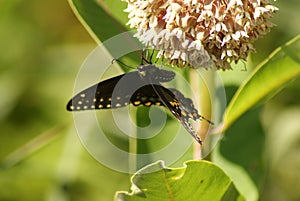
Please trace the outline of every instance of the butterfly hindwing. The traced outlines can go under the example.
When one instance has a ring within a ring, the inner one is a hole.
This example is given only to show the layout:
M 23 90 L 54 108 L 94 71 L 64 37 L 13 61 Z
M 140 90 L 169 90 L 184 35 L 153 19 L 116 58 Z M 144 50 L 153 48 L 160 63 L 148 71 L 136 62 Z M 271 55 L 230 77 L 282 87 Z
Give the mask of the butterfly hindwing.
M 202 140 L 200 138 L 195 132 L 189 122 L 189 119 L 197 120 L 196 116 L 197 117 L 200 116 L 197 111 L 192 103 L 192 100 L 188 98 L 185 98 L 183 94 L 177 90 L 175 89 L 167 89 L 160 85 L 152 85 L 154 89 L 154 90 L 158 95 L 163 103 L 170 111 L 180 122 L 184 127 L 192 136 L 198 143 L 202 144 Z
M 151 84 L 147 84 L 149 85 L 145 85 L 138 89 L 132 96 L 130 100 L 130 101 L 134 106 L 138 106 L 141 105 L 149 107 L 153 105 L 160 106 L 164 106 L 160 98 L 154 90 Z

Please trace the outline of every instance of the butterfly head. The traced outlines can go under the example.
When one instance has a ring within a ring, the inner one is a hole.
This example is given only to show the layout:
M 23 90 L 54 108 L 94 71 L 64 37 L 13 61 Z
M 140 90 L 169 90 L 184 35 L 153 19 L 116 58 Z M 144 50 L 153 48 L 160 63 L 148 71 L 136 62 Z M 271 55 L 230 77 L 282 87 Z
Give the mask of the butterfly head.
M 165 70 L 160 69 L 155 66 L 156 65 L 150 64 L 146 64 L 148 65 L 140 65 L 138 68 L 139 75 L 144 78 L 151 79 L 152 81 L 161 82 L 166 82 L 170 81 L 175 78 L 175 73 L 171 71 Z

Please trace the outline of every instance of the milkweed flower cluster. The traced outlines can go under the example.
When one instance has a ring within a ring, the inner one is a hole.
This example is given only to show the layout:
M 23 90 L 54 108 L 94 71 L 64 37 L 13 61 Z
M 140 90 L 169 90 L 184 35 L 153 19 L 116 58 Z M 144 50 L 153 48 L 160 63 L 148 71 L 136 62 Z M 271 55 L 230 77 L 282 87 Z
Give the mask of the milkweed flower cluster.
M 136 37 L 146 46 L 159 50 L 158 57 L 164 57 L 172 64 L 180 67 L 189 66 L 196 68 L 202 67 L 206 68 L 227 69 L 231 68 L 230 63 L 246 59 L 250 51 L 255 51 L 252 43 L 257 39 L 267 33 L 273 25 L 269 20 L 278 8 L 270 4 L 268 0 L 122 0 L 127 2 L 128 6 L 125 11 L 129 13 L 128 15 L 130 28 L 137 29 Z

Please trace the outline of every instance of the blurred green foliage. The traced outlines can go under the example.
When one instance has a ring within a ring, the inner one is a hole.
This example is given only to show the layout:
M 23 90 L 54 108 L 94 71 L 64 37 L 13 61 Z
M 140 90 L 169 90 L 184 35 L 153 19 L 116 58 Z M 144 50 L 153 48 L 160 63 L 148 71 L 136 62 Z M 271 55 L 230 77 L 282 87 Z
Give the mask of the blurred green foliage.
M 35 0 L 26 1 L 8 0 L 1 0 L 0 5 L 0 36 L 1 40 L 0 53 L 0 108 L 0 139 L 0 200 L 20 200 L 25 201 L 58 200 L 112 200 L 115 192 L 119 190 L 129 189 L 129 175 L 118 173 L 103 166 L 93 159 L 81 145 L 74 128 L 72 115 L 65 110 L 65 105 L 72 93 L 74 81 L 79 68 L 84 59 L 96 45 L 88 33 L 75 17 L 66 1 L 52 0 L 39 1 Z M 300 200 L 300 175 L 299 171 L 300 163 L 300 79 L 292 82 L 283 90 L 265 104 L 247 113 L 228 132 L 218 149 L 227 154 L 226 158 L 238 163 L 244 167 L 254 181 L 260 188 L 261 200 L 268 201 L 295 201 Z M 275 1 L 280 10 L 272 20 L 276 25 L 269 34 L 255 43 L 257 53 L 251 55 L 252 67 L 260 62 L 276 48 L 300 33 L 300 7 L 299 0 Z M 225 81 L 227 92 L 234 91 L 238 84 L 242 82 L 244 72 L 238 69 L 223 76 Z M 114 16 L 120 21 L 125 21 L 123 16 Z M 105 1 L 109 7 L 113 6 L 112 1 Z M 242 150 L 254 150 L 251 155 L 247 152 Z M 243 156 L 248 160 L 238 161 Z M 33 142 L 39 136 L 45 137 Z M 107 27 L 101 27 L 104 33 Z M 247 147 L 241 146 L 247 143 Z

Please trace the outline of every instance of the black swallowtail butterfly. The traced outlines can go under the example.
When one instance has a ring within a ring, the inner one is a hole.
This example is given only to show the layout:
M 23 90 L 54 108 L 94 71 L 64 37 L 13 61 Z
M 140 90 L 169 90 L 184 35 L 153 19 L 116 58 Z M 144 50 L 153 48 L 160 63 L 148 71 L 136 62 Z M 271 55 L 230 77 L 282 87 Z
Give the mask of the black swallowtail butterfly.
M 193 130 L 189 122 L 189 119 L 197 120 L 198 119 L 204 119 L 212 125 L 212 122 L 201 116 L 195 108 L 191 99 L 185 98 L 182 93 L 175 89 L 167 89 L 159 83 L 171 81 L 175 76 L 175 72 L 160 69 L 152 64 L 147 64 L 138 66 L 138 71 L 129 72 L 100 82 L 82 91 L 76 95 L 67 103 L 67 111 L 74 111 L 117 108 L 125 106 L 130 103 L 136 106 L 142 105 L 147 106 L 155 105 L 167 107 L 170 111 L 181 123 L 185 128 L 193 137 L 196 141 L 202 144 L 201 140 Z

